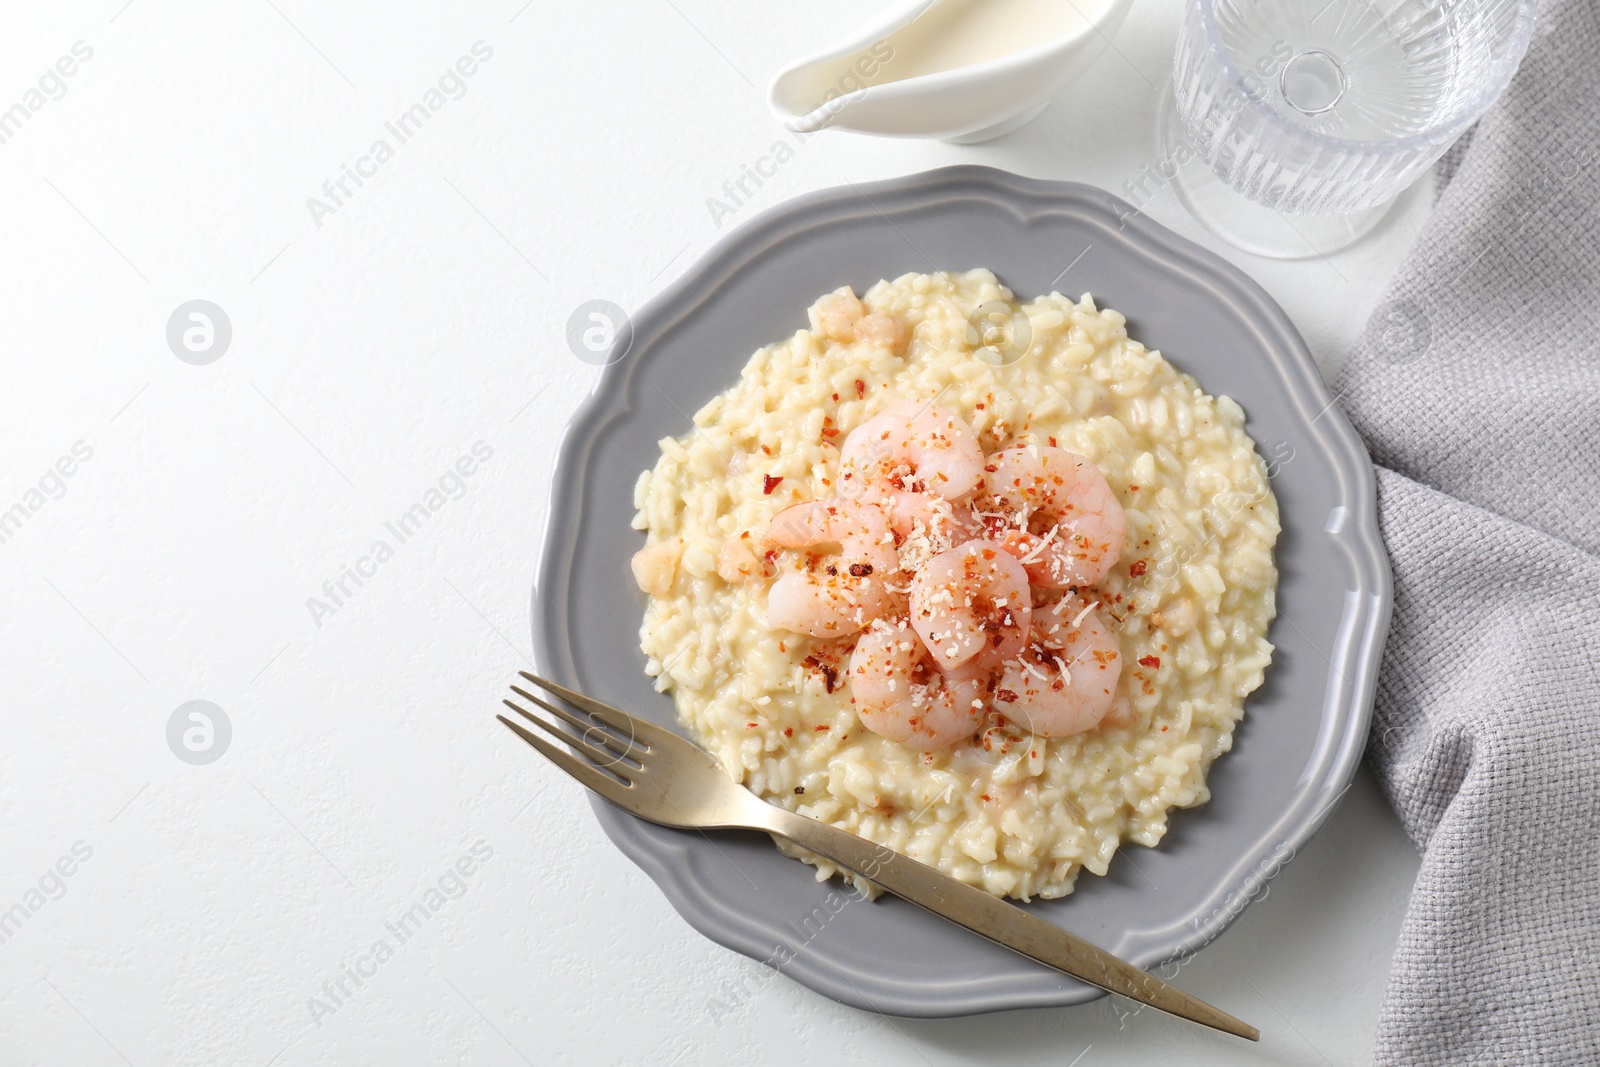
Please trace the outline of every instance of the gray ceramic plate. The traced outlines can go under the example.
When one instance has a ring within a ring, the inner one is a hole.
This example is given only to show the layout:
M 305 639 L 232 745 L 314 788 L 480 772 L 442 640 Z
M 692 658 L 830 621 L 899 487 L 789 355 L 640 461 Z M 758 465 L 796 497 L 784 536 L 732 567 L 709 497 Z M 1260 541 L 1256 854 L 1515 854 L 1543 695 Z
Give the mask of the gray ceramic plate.
M 1211 802 L 1173 815 L 1169 833 L 1156 850 L 1126 845 L 1103 879 L 1085 873 L 1069 898 L 1030 905 L 1036 913 L 1143 967 L 1151 966 L 1208 944 L 1324 820 L 1352 778 L 1364 745 L 1378 660 L 1390 610 L 1389 567 L 1375 525 L 1373 476 L 1363 447 L 1327 392 L 1303 341 L 1278 305 L 1237 268 L 1147 219 L 1105 191 L 1080 184 L 1031 180 L 988 168 L 960 167 L 804 196 L 767 212 L 731 234 L 634 318 L 632 347 L 606 368 L 568 431 L 559 456 L 533 609 L 536 659 L 553 678 L 676 729 L 673 704 L 650 687 L 636 639 L 643 607 L 627 562 L 643 540 L 630 526 L 634 480 L 657 460 L 657 440 L 689 431 L 689 414 L 734 381 L 752 351 L 805 325 L 805 308 L 817 295 L 847 283 L 858 290 L 907 272 L 989 267 L 1021 298 L 1057 289 L 1075 296 L 1086 291 L 1127 316 L 1130 334 L 1197 378 L 1206 391 L 1238 399 L 1262 456 L 1271 463 L 1283 522 L 1274 660 L 1228 753 L 1210 771 Z M 891 1015 L 936 1017 L 1089 1001 L 1100 993 L 892 898 L 838 908 L 839 883 L 816 883 L 812 868 L 781 856 L 764 835 L 673 831 L 638 820 L 595 799 L 596 817 L 615 843 L 653 878 L 684 918 L 711 939 L 760 960 L 785 959 L 784 974 L 836 1000 Z

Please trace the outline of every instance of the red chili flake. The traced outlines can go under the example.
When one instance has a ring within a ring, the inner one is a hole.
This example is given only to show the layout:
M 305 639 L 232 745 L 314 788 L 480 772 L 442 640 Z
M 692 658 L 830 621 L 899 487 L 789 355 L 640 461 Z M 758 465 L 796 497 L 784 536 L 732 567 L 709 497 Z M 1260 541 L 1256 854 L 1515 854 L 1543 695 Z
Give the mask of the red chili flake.
M 823 437 L 830 439 L 837 437 L 840 432 L 837 428 L 829 427 L 825 427 L 821 432 Z
M 787 737 L 793 737 L 793 728 L 786 727 L 784 730 L 784 735 Z
M 783 480 L 783 476 L 763 475 L 763 489 L 764 495 L 770 495 Z
M 1135 484 L 1129 486 L 1128 489 L 1129 492 L 1135 492 L 1139 491 L 1139 486 Z
M 1037 750 L 1030 750 L 1030 758 L 1037 758 Z
M 1008 703 L 1015 703 L 1018 699 L 1018 695 L 1013 691 L 1006 689 L 997 689 L 995 692 L 995 699 Z
M 824 724 L 815 726 L 815 732 L 823 732 L 828 731 L 832 728 L 829 725 Z
M 740 539 L 746 539 L 750 538 L 751 534 L 749 530 L 741 532 Z
M 865 382 L 859 379 L 855 381 L 855 388 L 858 399 L 864 399 L 865 389 Z
M 1055 437 L 1052 436 L 1047 438 L 1048 442 L 1051 447 L 1057 447 L 1057 441 Z
M 1130 576 L 1137 577 L 1144 575 L 1147 569 L 1147 560 L 1141 559 L 1130 564 L 1129 569 Z
M 805 666 L 820 673 L 824 679 L 826 690 L 830 695 L 838 686 L 838 670 L 832 665 L 824 662 L 814 655 L 806 657 L 803 662 Z
M 996 554 L 994 550 L 986 548 L 981 551 L 982 558 L 987 561 L 993 560 Z
M 747 729 L 752 729 L 756 728 L 758 724 L 755 722 L 747 722 Z
M 831 394 L 833 401 L 837 402 L 839 399 L 839 394 L 835 392 L 835 393 Z
M 761 451 L 765 454 L 769 456 L 771 455 L 771 449 L 765 445 L 761 445 Z
M 1164 725 L 1161 728 L 1161 732 L 1167 732 L 1169 728 L 1168 726 Z
M 1143 667 L 1155 669 L 1161 667 L 1161 662 L 1160 658 L 1153 655 L 1147 655 L 1139 658 L 1138 663 Z
M 785 642 L 781 641 L 780 640 L 779 647 L 780 652 L 785 652 L 786 650 Z
M 985 410 L 985 404 L 981 402 L 975 404 L 976 410 Z
M 982 794 L 980 798 L 984 801 L 991 801 L 991 797 L 987 794 Z

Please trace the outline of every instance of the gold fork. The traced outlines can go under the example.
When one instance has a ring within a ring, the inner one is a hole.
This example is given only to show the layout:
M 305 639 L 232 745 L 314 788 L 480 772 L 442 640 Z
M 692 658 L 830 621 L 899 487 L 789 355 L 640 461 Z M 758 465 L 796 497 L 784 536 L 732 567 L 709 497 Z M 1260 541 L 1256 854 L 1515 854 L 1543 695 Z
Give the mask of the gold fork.
M 778 835 L 861 875 L 882 888 L 1012 950 L 1104 990 L 1239 1037 L 1259 1041 L 1259 1031 L 1027 911 L 892 850 L 820 821 L 768 804 L 734 782 L 708 753 L 668 730 L 526 671 L 519 676 L 587 713 L 580 716 L 513 684 L 511 690 L 576 731 L 564 730 L 507 699 L 504 704 L 583 756 L 578 758 L 502 715 L 498 719 L 562 770 L 616 806 L 647 820 L 673 828 L 742 828 Z

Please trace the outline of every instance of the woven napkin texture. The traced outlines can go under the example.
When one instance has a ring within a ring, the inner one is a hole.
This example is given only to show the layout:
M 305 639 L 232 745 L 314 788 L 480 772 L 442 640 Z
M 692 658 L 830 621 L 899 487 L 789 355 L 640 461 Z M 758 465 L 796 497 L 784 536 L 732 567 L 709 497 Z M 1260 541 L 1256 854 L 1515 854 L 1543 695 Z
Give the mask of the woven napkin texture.
M 1508 91 L 1449 160 L 1435 212 L 1367 326 L 1333 388 L 1377 464 L 1380 523 L 1393 561 L 1396 607 L 1381 672 L 1368 757 L 1422 857 L 1381 1012 L 1374 1060 L 1381 1064 L 1600 1064 L 1600 0 L 1548 0 L 1540 10 L 1530 51 Z

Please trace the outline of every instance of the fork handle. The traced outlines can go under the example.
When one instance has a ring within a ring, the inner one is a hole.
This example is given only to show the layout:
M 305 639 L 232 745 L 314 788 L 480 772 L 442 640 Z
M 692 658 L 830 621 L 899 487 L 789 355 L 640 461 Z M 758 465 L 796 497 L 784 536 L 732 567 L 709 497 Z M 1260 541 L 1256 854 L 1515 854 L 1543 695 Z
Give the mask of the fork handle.
M 866 878 L 890 892 L 1016 952 L 1104 990 L 1121 995 L 1191 1021 L 1250 1040 L 1260 1040 L 1258 1030 L 1019 907 L 892 850 L 828 824 L 780 808 L 770 807 L 773 816 L 765 828 Z

